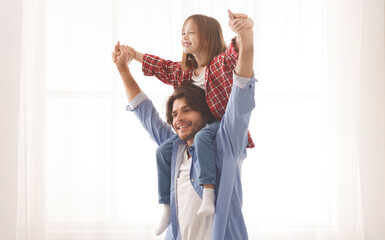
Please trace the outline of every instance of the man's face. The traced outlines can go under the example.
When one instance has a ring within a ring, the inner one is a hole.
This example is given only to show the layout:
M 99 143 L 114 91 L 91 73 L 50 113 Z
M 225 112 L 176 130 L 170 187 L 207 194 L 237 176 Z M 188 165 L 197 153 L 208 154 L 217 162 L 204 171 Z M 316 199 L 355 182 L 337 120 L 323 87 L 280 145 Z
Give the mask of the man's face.
M 180 98 L 175 100 L 173 104 L 172 116 L 173 120 L 173 125 L 174 129 L 179 137 L 187 142 L 187 146 L 191 146 L 194 140 L 195 134 L 205 126 L 207 122 L 203 118 L 201 113 L 197 111 L 192 110 L 187 104 L 184 98 Z

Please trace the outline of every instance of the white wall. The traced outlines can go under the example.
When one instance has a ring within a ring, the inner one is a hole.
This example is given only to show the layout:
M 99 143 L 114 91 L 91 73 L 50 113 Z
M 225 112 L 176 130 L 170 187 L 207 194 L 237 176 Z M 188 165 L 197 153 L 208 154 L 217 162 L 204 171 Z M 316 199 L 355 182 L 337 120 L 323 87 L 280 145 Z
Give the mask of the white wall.
M 1 0 L 0 3 L 0 93 L 0 191 L 0 239 L 5 240 L 11 240 L 16 239 L 16 215 L 17 193 L 17 162 L 18 152 L 17 147 L 18 143 L 19 89 L 20 84 L 21 46 L 22 0 Z

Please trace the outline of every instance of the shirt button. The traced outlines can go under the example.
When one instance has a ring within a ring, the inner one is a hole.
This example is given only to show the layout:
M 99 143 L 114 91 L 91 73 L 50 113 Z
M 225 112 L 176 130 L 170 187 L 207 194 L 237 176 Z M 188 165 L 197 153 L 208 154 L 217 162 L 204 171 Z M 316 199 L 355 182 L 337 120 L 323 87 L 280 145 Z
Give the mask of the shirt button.
M 191 182 L 194 182 L 194 179 L 191 179 Z

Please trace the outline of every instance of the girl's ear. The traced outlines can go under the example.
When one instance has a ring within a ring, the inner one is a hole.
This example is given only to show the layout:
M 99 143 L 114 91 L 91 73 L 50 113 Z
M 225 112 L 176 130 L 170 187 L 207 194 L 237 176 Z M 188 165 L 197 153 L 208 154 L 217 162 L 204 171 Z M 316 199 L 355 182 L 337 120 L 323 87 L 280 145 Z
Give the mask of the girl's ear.
M 206 39 L 202 39 L 202 41 L 200 43 L 200 47 L 208 47 L 209 44 L 207 43 L 210 42 Z

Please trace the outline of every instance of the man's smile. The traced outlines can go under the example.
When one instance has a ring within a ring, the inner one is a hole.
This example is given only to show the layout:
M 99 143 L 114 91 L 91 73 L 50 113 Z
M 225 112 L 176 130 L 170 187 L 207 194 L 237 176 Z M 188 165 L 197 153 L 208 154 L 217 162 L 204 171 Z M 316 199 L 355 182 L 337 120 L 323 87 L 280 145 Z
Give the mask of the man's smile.
M 184 124 L 179 124 L 177 127 L 178 130 L 180 130 L 188 127 L 192 125 L 190 124 L 182 123 Z

